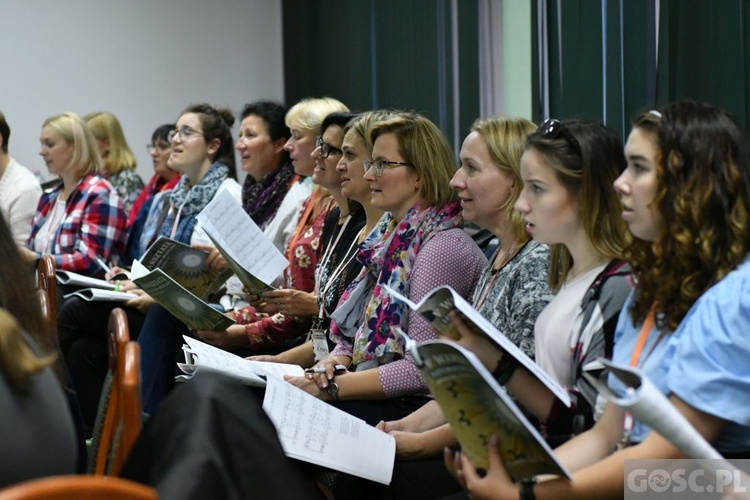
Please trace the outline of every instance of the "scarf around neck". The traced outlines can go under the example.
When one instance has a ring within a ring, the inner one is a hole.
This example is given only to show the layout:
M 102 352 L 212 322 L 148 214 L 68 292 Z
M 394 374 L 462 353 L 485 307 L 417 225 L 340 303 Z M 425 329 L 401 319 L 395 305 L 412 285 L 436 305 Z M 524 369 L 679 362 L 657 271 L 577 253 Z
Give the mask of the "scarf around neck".
M 179 221 L 173 239 L 185 243 L 189 243 L 196 221 L 197 214 L 211 201 L 221 185 L 228 176 L 229 168 L 220 161 L 216 161 L 211 166 L 198 185 L 189 187 L 189 180 L 187 175 L 183 175 L 175 188 L 171 193 L 169 198 L 170 208 L 169 214 L 159 230 L 160 235 L 170 237 L 174 224 L 179 214 Z
M 393 328 L 397 326 L 408 332 L 409 309 L 406 304 L 392 298 L 382 286 L 387 285 L 408 298 L 410 294 L 410 279 L 416 258 L 421 248 L 433 237 L 442 231 L 463 226 L 459 202 L 451 202 L 443 206 L 428 206 L 424 208 L 418 203 L 408 211 L 401 221 L 394 220 L 392 214 L 386 213 L 360 247 L 357 258 L 364 266 L 362 271 L 343 294 L 339 303 L 345 318 L 333 313 L 332 335 L 342 337 L 353 346 L 352 359 L 353 364 L 380 365 L 403 357 L 403 342 L 393 334 Z M 350 298 L 361 306 L 347 302 Z M 359 321 L 351 321 L 355 315 Z
M 272 220 L 292 184 L 292 179 L 295 178 L 294 168 L 291 161 L 287 161 L 279 168 L 265 177 L 262 181 L 258 182 L 249 174 L 245 179 L 242 189 L 242 201 L 243 207 L 257 225 L 262 229 Z

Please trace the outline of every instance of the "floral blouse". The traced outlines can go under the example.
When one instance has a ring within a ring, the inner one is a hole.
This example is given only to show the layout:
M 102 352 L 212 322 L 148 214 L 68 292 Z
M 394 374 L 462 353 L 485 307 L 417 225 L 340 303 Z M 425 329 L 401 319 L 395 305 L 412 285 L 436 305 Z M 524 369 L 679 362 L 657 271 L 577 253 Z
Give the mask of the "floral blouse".
M 303 225 L 303 231 L 297 240 L 290 242 L 293 247 L 287 248 L 287 257 L 291 262 L 284 272 L 284 288 L 308 292 L 314 292 L 314 274 L 321 252 L 321 236 L 325 219 L 332 207 L 332 199 L 322 203 L 323 208 L 315 218 L 309 221 L 300 220 L 299 224 Z M 255 351 L 269 347 L 283 345 L 308 333 L 312 318 L 289 316 L 279 313 L 269 315 L 256 312 L 252 306 L 248 306 L 227 314 L 238 323 L 245 325 L 251 349 Z M 308 204 L 317 202 L 314 195 L 305 202 L 302 213 L 306 213 Z
M 122 202 L 125 214 L 129 214 L 133 204 L 139 196 L 144 187 L 144 183 L 140 176 L 133 170 L 123 169 L 119 173 L 108 176 L 108 179 L 115 189 Z

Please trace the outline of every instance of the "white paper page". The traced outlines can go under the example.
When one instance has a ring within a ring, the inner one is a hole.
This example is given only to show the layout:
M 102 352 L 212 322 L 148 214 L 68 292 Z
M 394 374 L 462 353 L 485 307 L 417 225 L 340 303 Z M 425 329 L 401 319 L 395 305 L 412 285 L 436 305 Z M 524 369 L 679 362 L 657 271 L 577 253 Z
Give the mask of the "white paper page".
M 65 295 L 64 298 L 68 298 L 72 296 L 78 296 L 88 301 L 99 301 L 120 302 L 124 302 L 139 297 L 136 294 L 124 292 L 118 292 L 111 290 L 106 290 L 95 288 L 88 288 Z
M 496 329 L 494 325 L 473 308 L 464 298 L 449 286 L 440 287 L 450 291 L 456 308 L 471 320 L 483 331 L 504 351 L 515 358 L 529 371 L 548 387 L 550 391 L 568 407 L 572 404 L 568 392 L 537 365 L 532 359 L 527 356 L 511 341 L 504 335 Z M 388 286 L 383 285 L 387 292 L 397 298 L 407 303 L 414 311 L 433 294 L 434 290 L 423 297 L 416 305 Z
M 252 220 L 239 203 L 225 189 L 220 191 L 206 207 L 198 214 L 197 219 L 205 231 L 237 262 L 244 268 L 265 283 L 270 284 L 290 264 L 284 256 Z
M 395 441 L 393 437 L 368 425 L 363 421 L 326 403 L 282 380 L 271 377 L 268 381 L 263 404 L 264 409 L 275 426 L 282 446 L 287 456 L 361 477 L 387 485 L 391 480 L 395 455 Z
M 131 268 L 131 280 L 135 280 L 142 277 L 146 275 L 150 272 L 149 269 L 144 266 L 138 259 L 134 259 Z
M 111 290 L 115 290 L 116 285 L 105 280 L 90 277 L 69 271 L 58 270 L 56 273 L 57 281 L 64 285 L 84 286 Z
M 300 366 L 280 363 L 263 363 L 244 359 L 234 354 L 215 347 L 196 339 L 186 336 L 182 336 L 190 348 L 186 349 L 197 358 L 198 368 L 202 367 L 227 374 L 243 380 L 254 385 L 265 386 L 264 376 L 281 378 L 283 375 L 304 376 L 304 371 Z

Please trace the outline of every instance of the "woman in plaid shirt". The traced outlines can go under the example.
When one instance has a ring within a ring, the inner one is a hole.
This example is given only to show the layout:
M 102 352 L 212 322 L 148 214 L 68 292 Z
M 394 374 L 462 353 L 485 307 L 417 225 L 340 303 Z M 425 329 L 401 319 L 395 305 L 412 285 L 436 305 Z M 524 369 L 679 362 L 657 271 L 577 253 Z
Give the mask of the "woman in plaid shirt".
M 42 195 L 32 223 L 32 228 L 26 249 L 21 249 L 22 254 L 28 262 L 38 261 L 43 253 L 49 253 L 55 257 L 57 268 L 94 276 L 104 275 L 96 261 L 97 257 L 107 261 L 117 261 L 124 248 L 126 218 L 120 199 L 109 182 L 100 175 L 102 164 L 96 141 L 83 120 L 73 112 L 50 117 L 44 122 L 40 139 L 42 156 L 50 173 L 59 177 L 63 182 Z

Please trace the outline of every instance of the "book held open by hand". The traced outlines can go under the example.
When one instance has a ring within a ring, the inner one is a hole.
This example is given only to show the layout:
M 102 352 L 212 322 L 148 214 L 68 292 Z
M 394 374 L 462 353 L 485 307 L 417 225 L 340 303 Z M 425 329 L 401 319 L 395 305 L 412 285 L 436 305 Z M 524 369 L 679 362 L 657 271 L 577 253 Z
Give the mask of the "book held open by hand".
M 417 344 L 402 334 L 406 341 L 406 347 L 461 445 L 461 449 L 476 467 L 487 470 L 489 466 L 488 445 L 493 435 L 497 437 L 499 452 L 507 471 L 515 481 L 543 474 L 553 474 L 570 478 L 570 475 L 558 461 L 551 449 L 540 434 L 506 392 L 497 382 L 474 354 L 449 340 L 435 340 Z

